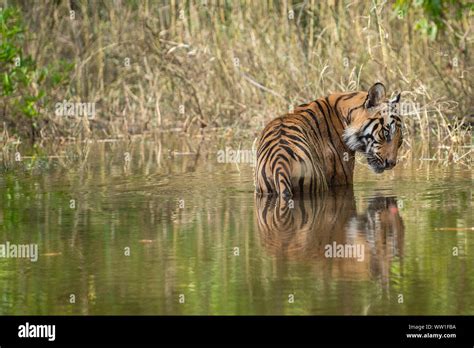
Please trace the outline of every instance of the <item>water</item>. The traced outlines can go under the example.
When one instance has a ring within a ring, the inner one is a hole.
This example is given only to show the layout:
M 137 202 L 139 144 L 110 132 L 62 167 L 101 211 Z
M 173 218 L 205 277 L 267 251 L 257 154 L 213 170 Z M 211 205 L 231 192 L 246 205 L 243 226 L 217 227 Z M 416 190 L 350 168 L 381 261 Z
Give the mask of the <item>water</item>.
M 230 314 L 304 314 L 474 314 L 474 237 L 472 213 L 472 173 L 469 167 L 455 165 L 446 166 L 426 161 L 404 161 L 392 171 L 381 175 L 372 174 L 364 164 L 356 164 L 355 187 L 340 189 L 312 199 L 294 200 L 292 210 L 272 200 L 254 200 L 252 167 L 246 164 L 217 163 L 215 152 L 224 147 L 224 139 L 215 142 L 166 136 L 155 141 L 143 139 L 136 141 L 88 144 L 44 150 L 58 158 L 25 158 L 2 173 L 0 180 L 0 243 L 38 244 L 38 262 L 16 258 L 0 258 L 0 314 Z M 335 244 L 358 246 L 359 255 L 327 258 L 324 253 Z

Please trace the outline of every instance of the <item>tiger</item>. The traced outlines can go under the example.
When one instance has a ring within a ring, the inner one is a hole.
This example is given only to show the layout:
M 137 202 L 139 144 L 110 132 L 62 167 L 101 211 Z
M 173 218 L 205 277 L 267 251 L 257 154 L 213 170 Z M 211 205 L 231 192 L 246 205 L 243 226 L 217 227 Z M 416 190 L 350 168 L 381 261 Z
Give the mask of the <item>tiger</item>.
M 376 173 L 381 173 L 394 167 L 397 162 L 397 154 L 403 140 L 401 119 L 399 115 L 400 92 L 391 100 L 387 99 L 385 86 L 378 81 L 366 91 L 335 93 L 298 106 L 292 112 L 274 119 L 266 125 L 257 141 L 255 172 L 254 180 L 256 193 L 274 195 L 288 198 L 298 194 L 322 192 L 333 186 L 353 184 L 355 152 L 364 153 L 370 168 Z

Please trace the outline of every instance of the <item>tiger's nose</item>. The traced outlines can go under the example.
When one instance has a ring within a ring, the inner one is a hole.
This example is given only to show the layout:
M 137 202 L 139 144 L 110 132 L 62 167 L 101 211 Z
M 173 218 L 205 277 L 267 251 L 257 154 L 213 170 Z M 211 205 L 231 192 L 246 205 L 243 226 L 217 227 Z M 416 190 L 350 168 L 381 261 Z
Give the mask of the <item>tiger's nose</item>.
M 390 169 L 394 167 L 396 163 L 396 161 L 394 160 L 386 159 L 385 162 L 385 167 L 386 169 Z

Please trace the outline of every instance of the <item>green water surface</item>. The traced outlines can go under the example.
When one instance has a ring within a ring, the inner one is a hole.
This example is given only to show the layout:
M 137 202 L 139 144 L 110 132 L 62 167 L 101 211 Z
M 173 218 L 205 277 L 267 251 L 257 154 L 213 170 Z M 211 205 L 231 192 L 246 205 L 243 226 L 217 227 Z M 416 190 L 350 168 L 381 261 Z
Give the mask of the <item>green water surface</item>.
M 3 170 L 0 176 L 0 243 L 37 244 L 39 256 L 36 262 L 19 258 L 0 258 L 0 314 L 88 314 L 140 314 L 153 315 L 206 314 L 241 315 L 394 314 L 398 315 L 419 314 L 474 314 L 474 237 L 472 213 L 472 168 L 455 164 L 445 165 L 419 160 L 403 161 L 392 171 L 379 175 L 370 172 L 362 161 L 356 165 L 355 184 L 321 196 L 294 200 L 290 209 L 268 199 L 254 199 L 252 166 L 246 163 L 218 163 L 215 152 L 224 145 L 177 138 L 170 139 L 75 144 L 73 151 L 67 147 L 32 158 L 27 157 Z M 362 261 L 354 257 L 332 258 L 325 256 L 326 246 L 334 244 L 363 246 Z

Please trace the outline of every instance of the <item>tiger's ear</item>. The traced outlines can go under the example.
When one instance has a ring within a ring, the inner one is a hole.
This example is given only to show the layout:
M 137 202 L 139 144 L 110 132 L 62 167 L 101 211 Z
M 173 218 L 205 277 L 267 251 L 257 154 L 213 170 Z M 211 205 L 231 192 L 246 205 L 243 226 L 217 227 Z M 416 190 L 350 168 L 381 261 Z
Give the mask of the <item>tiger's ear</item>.
M 391 101 L 390 99 L 390 103 L 399 103 L 401 97 L 401 93 L 398 93 Z
M 377 82 L 369 89 L 367 99 L 365 106 L 366 108 L 370 108 L 379 105 L 384 98 L 385 98 L 386 92 L 385 87 L 382 83 L 378 82 Z

